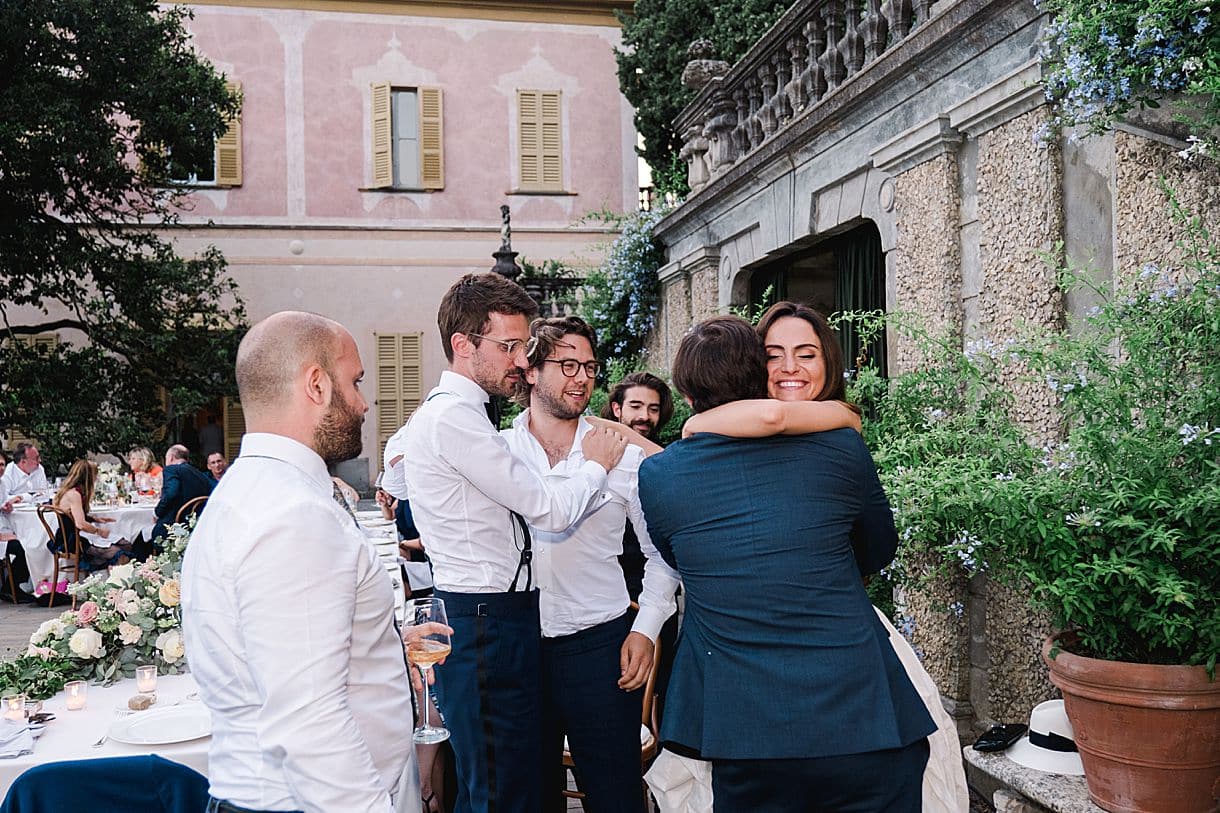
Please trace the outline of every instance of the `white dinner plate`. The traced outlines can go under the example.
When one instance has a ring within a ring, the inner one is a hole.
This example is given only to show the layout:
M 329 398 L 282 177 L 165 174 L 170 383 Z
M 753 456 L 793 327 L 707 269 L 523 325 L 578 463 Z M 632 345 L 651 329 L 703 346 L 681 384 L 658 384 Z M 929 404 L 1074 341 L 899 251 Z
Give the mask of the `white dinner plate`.
M 379 509 L 363 509 L 361 510 L 356 510 L 353 514 L 359 519 L 382 519 L 383 515 Z
M 153 745 L 185 742 L 211 736 L 211 720 L 207 708 L 200 704 L 188 704 L 135 713 L 115 720 L 109 731 L 110 738 L 116 741 L 136 745 Z
M 379 528 L 392 526 L 395 524 L 395 520 L 378 518 L 379 519 L 361 519 L 357 522 L 362 526 L 368 528 Z

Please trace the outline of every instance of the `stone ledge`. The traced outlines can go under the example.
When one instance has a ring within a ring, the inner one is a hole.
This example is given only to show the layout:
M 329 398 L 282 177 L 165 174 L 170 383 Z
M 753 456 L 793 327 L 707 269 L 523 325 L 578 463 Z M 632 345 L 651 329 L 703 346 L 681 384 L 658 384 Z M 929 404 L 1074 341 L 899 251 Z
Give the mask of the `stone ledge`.
M 997 796 L 1006 790 L 1014 792 L 1030 804 L 1025 810 L 1033 813 L 1106 813 L 1089 799 L 1084 777 L 1059 775 L 1031 769 L 1017 764 L 1002 753 L 981 753 L 966 745 L 963 751 L 971 784 L 987 784 L 998 787 Z M 1009 792 L 1005 797 L 1007 810 L 1024 812 Z M 984 775 L 988 783 L 975 783 L 970 775 L 977 773 Z

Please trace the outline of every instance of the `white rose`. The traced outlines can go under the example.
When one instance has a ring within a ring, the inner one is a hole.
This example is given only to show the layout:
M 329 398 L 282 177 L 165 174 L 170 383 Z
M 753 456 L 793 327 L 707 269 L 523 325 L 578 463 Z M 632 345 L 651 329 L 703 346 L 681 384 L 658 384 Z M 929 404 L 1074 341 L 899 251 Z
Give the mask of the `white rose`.
M 102 634 L 91 628 L 80 628 L 69 638 L 69 648 L 73 654 L 82 659 L 94 659 L 104 654 Z
M 175 628 L 159 635 L 155 644 L 156 648 L 161 651 L 163 660 L 168 664 L 173 664 L 185 655 L 185 647 L 183 637 L 180 629 Z
M 126 621 L 122 621 L 119 625 L 118 630 L 119 637 L 123 644 L 130 645 L 138 643 L 143 635 L 143 629 Z
M 116 602 L 115 607 L 118 612 L 124 616 L 129 616 L 139 613 L 141 608 L 141 603 L 138 595 L 135 590 L 125 589 Z
M 109 568 L 109 575 L 105 582 L 108 584 L 117 584 L 128 581 L 132 578 L 135 568 L 135 564 L 129 563 L 122 565 L 116 566 Z

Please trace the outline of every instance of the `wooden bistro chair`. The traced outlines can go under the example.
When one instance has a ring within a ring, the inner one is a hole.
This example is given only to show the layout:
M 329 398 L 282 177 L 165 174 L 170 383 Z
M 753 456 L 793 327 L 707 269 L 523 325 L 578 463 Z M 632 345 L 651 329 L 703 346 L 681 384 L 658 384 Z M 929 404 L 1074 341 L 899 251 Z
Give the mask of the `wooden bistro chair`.
M 198 516 L 203 510 L 208 500 L 208 496 L 199 496 L 185 502 L 177 512 L 175 516 L 175 523 L 181 523 L 186 522 L 189 517 L 193 515 Z
M 37 509 L 37 515 L 48 536 L 49 542 L 53 547 L 56 539 L 56 532 L 47 520 L 47 514 L 56 514 L 59 528 L 63 530 L 65 549 L 61 551 L 53 551 L 54 565 L 48 607 L 53 607 L 57 592 L 56 587 L 59 582 L 58 575 L 63 571 L 72 575 L 72 581 L 80 581 L 82 577 L 81 558 L 83 548 L 86 543 L 81 539 L 79 531 L 70 514 L 64 510 L 51 505 L 40 505 Z M 72 598 L 72 610 L 76 609 L 76 597 Z
M 640 736 L 641 744 L 641 778 L 642 792 L 648 794 L 648 789 L 642 778 L 644 770 L 658 753 L 658 724 L 655 705 L 656 683 L 661 657 L 661 643 L 659 639 L 655 642 L 652 665 L 644 687 Z M 574 763 L 565 738 L 562 762 L 566 772 L 573 772 Z M 565 798 L 584 799 L 585 794 L 578 790 L 570 790 L 565 788 L 562 793 Z M 638 612 L 640 606 L 632 600 L 631 607 Z

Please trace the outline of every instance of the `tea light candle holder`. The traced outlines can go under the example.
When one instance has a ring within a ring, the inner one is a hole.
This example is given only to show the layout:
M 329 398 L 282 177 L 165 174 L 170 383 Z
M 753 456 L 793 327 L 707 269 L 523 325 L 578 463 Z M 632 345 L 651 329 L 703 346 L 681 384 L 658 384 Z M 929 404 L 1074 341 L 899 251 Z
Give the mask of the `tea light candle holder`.
M 18 721 L 24 721 L 26 717 L 26 698 L 24 694 L 17 694 L 13 695 L 7 695 L 0 699 L 0 707 L 3 711 L 3 718 Z
M 136 673 L 136 684 L 138 692 L 145 694 L 154 694 L 156 689 L 157 679 L 157 670 L 155 665 L 137 666 Z
M 81 710 L 86 706 L 87 684 L 85 681 L 72 681 L 65 684 L 66 700 L 66 706 L 68 710 Z

